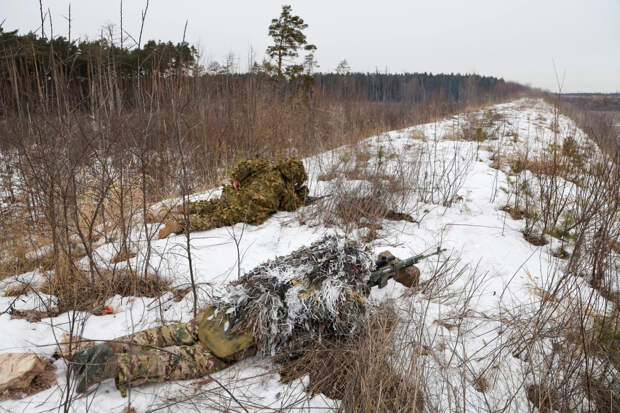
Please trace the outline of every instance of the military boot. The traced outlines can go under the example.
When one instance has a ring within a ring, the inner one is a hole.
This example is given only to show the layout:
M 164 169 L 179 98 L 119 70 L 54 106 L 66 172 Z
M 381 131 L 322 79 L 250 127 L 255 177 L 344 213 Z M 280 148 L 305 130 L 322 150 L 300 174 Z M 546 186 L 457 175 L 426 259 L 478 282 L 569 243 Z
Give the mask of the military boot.
M 83 350 L 78 352 L 73 355 L 71 369 L 76 382 L 76 392 L 81 393 L 86 392 L 89 387 L 106 379 L 115 377 L 117 373 L 117 358 L 113 350 L 108 346 L 104 344 L 100 344 Z
M 167 237 L 171 234 L 179 232 L 181 228 L 180 224 L 176 221 L 172 220 L 167 222 L 163 229 L 160 230 L 158 237 L 158 239 L 163 239 Z

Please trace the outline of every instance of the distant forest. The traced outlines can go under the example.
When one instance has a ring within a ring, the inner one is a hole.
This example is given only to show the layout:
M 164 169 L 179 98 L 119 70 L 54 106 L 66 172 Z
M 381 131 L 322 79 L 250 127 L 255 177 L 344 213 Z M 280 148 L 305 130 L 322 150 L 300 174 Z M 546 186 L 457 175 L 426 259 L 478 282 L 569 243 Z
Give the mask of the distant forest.
M 601 94 L 597 93 L 572 93 L 568 94 L 563 94 L 561 99 L 583 110 L 602 112 L 620 112 L 620 93 Z
M 344 75 L 327 73 L 315 75 L 317 87 L 326 94 L 337 99 L 344 99 L 354 97 L 363 97 L 372 101 L 387 102 L 406 102 L 415 103 L 423 101 L 430 95 L 437 92 L 455 103 L 466 101 L 475 95 L 511 93 L 524 89 L 522 85 L 506 82 L 502 78 L 474 75 L 415 73 L 393 74 L 369 73 L 351 73 Z
M 506 99 L 528 89 L 521 85 L 493 77 L 474 75 L 415 73 L 394 74 L 384 73 L 315 73 L 294 79 L 277 79 L 268 72 L 266 63 L 254 63 L 250 72 L 239 73 L 228 65 L 217 65 L 217 71 L 206 69 L 200 64 L 197 49 L 185 42 L 175 43 L 149 40 L 139 47 L 128 48 L 104 38 L 91 41 L 71 41 L 61 36 L 51 40 L 32 33 L 21 35 L 16 31 L 5 32 L 0 27 L 0 108 L 5 111 L 27 104 L 32 108 L 41 103 L 46 107 L 57 103 L 58 80 L 62 82 L 64 91 L 68 88 L 72 91 L 69 95 L 63 93 L 64 98 L 71 96 L 73 103 L 87 106 L 93 103 L 92 82 L 96 80 L 109 79 L 109 74 L 113 73 L 118 92 L 128 104 L 135 99 L 136 84 L 148 82 L 151 78 L 164 79 L 183 77 L 199 83 L 203 93 L 216 97 L 227 91 L 247 90 L 248 83 L 255 89 L 269 89 L 277 100 L 298 95 L 319 95 L 335 101 L 359 100 L 372 102 L 413 104 L 439 100 L 445 105 L 460 106 Z

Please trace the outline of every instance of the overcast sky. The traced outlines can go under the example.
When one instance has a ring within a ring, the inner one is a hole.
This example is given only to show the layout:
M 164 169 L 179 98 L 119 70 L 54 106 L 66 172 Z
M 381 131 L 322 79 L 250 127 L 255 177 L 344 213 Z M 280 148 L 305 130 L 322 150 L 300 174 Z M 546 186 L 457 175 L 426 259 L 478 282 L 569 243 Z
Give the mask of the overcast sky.
M 188 21 L 187 40 L 199 46 L 205 62 L 214 59 L 222 62 L 230 51 L 237 54 L 242 71 L 246 69 L 248 52 L 252 46 L 261 61 L 269 41 L 267 29 L 271 19 L 279 15 L 282 3 L 291 4 L 294 13 L 300 15 L 309 26 L 306 32 L 309 41 L 318 47 L 316 55 L 321 71 L 333 71 L 340 60 L 347 59 L 353 71 L 363 71 L 471 73 L 496 76 L 555 91 L 557 87 L 554 63 L 561 78 L 565 73 L 564 92 L 620 92 L 620 0 L 355 0 L 293 0 L 286 2 L 271 0 L 151 0 L 143 38 L 178 41 L 182 39 L 184 23 Z M 111 24 L 119 25 L 119 0 L 72 0 L 73 36 L 97 38 L 102 27 Z M 4 21 L 3 29 L 26 31 L 40 29 L 39 0 L 0 0 L 0 22 Z M 67 35 L 68 0 L 43 0 L 44 8 L 50 10 L 55 35 Z M 137 38 L 143 0 L 124 0 L 124 27 Z

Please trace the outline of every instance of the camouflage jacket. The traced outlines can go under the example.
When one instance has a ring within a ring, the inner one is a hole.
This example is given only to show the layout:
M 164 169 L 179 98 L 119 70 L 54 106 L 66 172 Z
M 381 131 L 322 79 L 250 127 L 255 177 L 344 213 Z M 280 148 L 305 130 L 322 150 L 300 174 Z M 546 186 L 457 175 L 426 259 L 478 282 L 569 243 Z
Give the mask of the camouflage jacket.
M 305 170 L 301 161 L 293 157 L 276 163 L 260 158 L 240 161 L 232 173 L 232 183 L 224 186 L 222 196 L 218 199 L 194 202 L 189 204 L 190 222 L 190 232 L 215 228 L 243 222 L 255 225 L 259 225 L 266 221 L 272 214 L 280 210 L 285 211 L 293 211 L 305 203 L 308 192 L 304 182 L 307 178 Z M 177 233 L 183 232 L 184 224 L 180 218 Z

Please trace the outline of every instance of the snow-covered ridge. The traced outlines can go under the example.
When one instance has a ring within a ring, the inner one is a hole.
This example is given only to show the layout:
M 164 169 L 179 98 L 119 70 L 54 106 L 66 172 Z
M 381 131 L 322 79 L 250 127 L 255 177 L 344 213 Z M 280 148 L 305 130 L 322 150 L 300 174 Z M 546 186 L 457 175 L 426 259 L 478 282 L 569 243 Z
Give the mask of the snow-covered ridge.
M 437 391 L 428 402 L 448 409 L 449 397 L 444 381 L 465 379 L 463 385 L 467 395 L 466 411 L 479 412 L 508 407 L 507 411 L 529 411 L 525 394 L 506 378 L 521 375 L 525 361 L 501 350 L 500 344 L 511 340 L 512 325 L 502 322 L 512 313 L 533 311 L 543 291 L 553 286 L 553 275 L 565 264 L 552 256 L 554 242 L 538 248 L 523 239 L 523 220 L 514 220 L 499 209 L 509 202 L 509 180 L 505 172 L 491 167 L 493 155 L 499 146 L 504 154 L 526 150 L 534 154 L 570 136 L 587 144 L 587 139 L 571 120 L 560 115 L 556 124 L 553 109 L 541 100 L 523 99 L 467 114 L 370 137 L 354 147 L 342 147 L 304 160 L 312 195 L 329 194 L 344 188 L 363 195 L 370 184 L 362 175 L 355 180 L 343 165 L 350 163 L 381 170 L 386 176 L 402 176 L 403 167 L 416 172 L 406 176 L 414 189 L 404 193 L 399 212 L 410 214 L 417 222 L 385 220 L 368 247 L 375 254 L 387 249 L 402 259 L 439 246 L 450 250 L 442 259 L 450 258 L 456 276 L 445 288 L 446 295 L 440 298 L 427 291 L 413 294 L 392 281 L 385 289 L 373 289 L 371 297 L 375 301 L 393 300 L 404 314 L 424 314 L 423 327 L 402 334 L 416 333 L 433 352 L 427 356 L 428 385 Z M 200 296 L 204 303 L 229 282 L 267 260 L 290 253 L 329 234 L 360 240 L 367 234 L 362 228 L 347 232 L 337 226 L 326 227 L 321 219 L 300 220 L 300 216 L 312 216 L 319 204 L 294 212 L 279 212 L 259 227 L 239 225 L 192 234 L 192 259 Z M 191 293 L 178 303 L 169 294 L 158 299 L 114 297 L 110 302 L 115 314 L 100 316 L 80 314 L 85 319 L 83 337 L 96 340 L 108 340 L 165 323 L 189 321 L 192 315 Z M 213 375 L 241 400 L 246 401 L 248 410 L 278 409 L 288 403 L 286 395 L 295 395 L 304 409 L 334 407 L 337 402 L 318 395 L 312 397 L 303 393 L 307 378 L 287 386 L 279 382 L 268 361 L 255 357 Z M 69 313 L 35 323 L 17 320 L 4 313 L 0 317 L 1 331 L 11 332 L 0 339 L 0 352 L 36 352 L 50 357 L 54 352 L 56 339 L 67 329 Z M 208 394 L 184 381 L 143 386 L 133 390 L 131 404 L 139 413 L 190 397 L 205 411 L 215 411 L 212 398 L 228 399 L 227 393 L 213 383 Z M 175 286 L 188 286 L 190 278 L 183 237 L 175 236 L 152 242 L 149 270 L 171 280 Z M 60 359 L 56 363 L 59 386 L 21 400 L 0 401 L 0 407 L 8 411 L 43 411 L 60 407 L 67 365 Z M 73 412 L 122 412 L 127 404 L 109 379 L 93 394 L 73 402 Z M 0 308 L 4 311 L 10 304 L 19 309 L 38 308 L 45 304 L 32 293 L 21 297 L 0 297 Z M 146 241 L 140 227 L 130 237 L 138 254 L 131 262 L 139 267 L 145 262 Z M 99 246 L 96 252 L 100 265 L 109 265 L 119 248 L 112 243 Z M 430 259 L 420 264 L 423 281 L 436 272 L 440 259 Z M 35 274 L 15 276 L 1 282 L 0 288 L 27 279 L 39 280 Z M 490 390 L 484 393 L 476 390 L 475 377 L 484 373 Z M 485 140 L 462 141 L 464 129 L 476 134 L 479 126 Z M 165 411 L 187 411 L 188 405 L 180 402 Z M 461 327 L 450 328 L 452 317 L 461 317 Z M 193 198 L 206 199 L 218 193 L 210 190 Z M 585 291 L 589 288 L 585 280 L 575 280 Z M 470 292 L 464 304 L 462 291 Z

